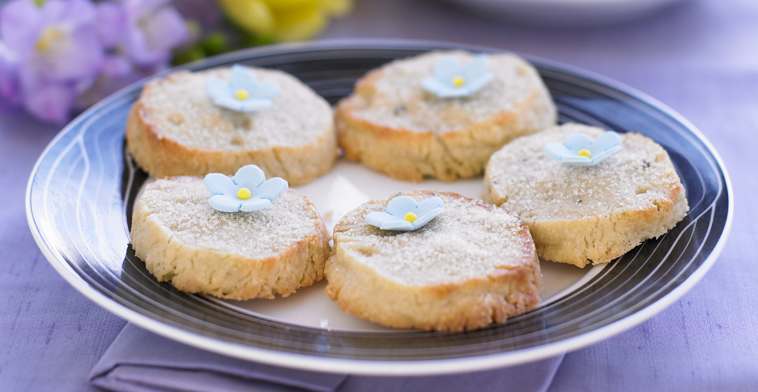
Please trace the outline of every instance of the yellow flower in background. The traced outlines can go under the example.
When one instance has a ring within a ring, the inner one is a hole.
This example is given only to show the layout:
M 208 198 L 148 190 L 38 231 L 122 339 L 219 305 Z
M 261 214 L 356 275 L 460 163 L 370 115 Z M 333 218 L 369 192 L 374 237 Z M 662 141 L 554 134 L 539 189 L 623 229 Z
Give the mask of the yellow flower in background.
M 226 15 L 236 24 L 243 29 L 251 33 L 278 41 L 294 41 L 307 39 L 313 36 L 325 27 L 330 17 L 343 15 L 350 11 L 352 4 L 352 0 L 219 0 Z

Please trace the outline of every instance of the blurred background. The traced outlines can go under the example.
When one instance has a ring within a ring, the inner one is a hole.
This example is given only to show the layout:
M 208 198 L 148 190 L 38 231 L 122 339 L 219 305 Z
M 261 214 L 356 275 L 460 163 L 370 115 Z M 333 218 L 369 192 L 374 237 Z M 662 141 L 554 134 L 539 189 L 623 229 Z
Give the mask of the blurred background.
M 112 1 L 74 0 L 14 0 L 4 2 L 0 16 L 0 97 L 8 104 L 20 107 L 41 121 L 63 124 L 73 115 L 120 87 L 174 64 L 180 64 L 239 49 L 276 43 L 334 38 L 410 38 L 451 41 L 496 47 L 558 60 L 620 78 L 644 88 L 651 73 L 679 79 L 696 70 L 740 68 L 758 65 L 753 35 L 739 34 L 758 21 L 758 8 L 756 0 L 271 0 L 134 0 Z

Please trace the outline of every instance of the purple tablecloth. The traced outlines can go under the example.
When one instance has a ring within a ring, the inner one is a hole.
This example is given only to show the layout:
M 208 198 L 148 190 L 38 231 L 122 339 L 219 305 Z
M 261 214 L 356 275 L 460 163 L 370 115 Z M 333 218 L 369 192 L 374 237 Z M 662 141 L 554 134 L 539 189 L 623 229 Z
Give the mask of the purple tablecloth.
M 758 240 L 758 205 L 748 198 L 758 193 L 758 143 L 754 134 L 758 129 L 758 0 L 693 0 L 645 20 L 603 29 L 549 30 L 512 26 L 470 14 L 437 1 L 394 1 L 361 1 L 352 17 L 332 25 L 326 37 L 394 37 L 448 40 L 505 48 L 573 64 L 618 79 L 653 95 L 678 110 L 703 130 L 720 152 L 732 174 L 737 206 L 732 235 L 719 261 L 701 283 L 677 303 L 643 325 L 594 346 L 567 354 L 553 380 L 551 390 L 755 390 L 758 386 L 758 268 L 752 248 Z M 0 106 L 0 294 L 0 390 L 37 390 L 76 391 L 89 389 L 88 376 L 92 368 L 124 326 L 124 322 L 89 302 L 58 277 L 36 248 L 26 226 L 23 205 L 24 184 L 35 159 L 56 132 L 54 127 L 39 125 L 14 110 Z

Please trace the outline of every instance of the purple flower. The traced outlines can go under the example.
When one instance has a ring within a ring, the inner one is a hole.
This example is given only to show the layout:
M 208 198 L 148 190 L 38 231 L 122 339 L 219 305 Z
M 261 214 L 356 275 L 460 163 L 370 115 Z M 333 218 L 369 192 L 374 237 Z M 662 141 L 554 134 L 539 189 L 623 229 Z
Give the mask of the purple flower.
M 64 123 L 67 119 L 76 95 L 76 91 L 75 87 L 68 84 L 60 83 L 46 83 L 36 79 L 24 80 L 22 82 L 23 89 L 28 93 L 23 94 L 23 104 L 31 114 L 41 119 L 56 123 Z
M 44 120 L 62 122 L 66 120 L 72 108 L 89 105 L 108 93 L 167 65 L 173 49 L 185 42 L 190 35 L 184 21 L 168 0 L 127 0 L 102 2 L 95 5 L 89 0 L 49 0 L 45 1 L 13 0 L 3 6 L 0 12 L 0 97 L 12 102 L 22 104 L 31 113 Z
M 172 50 L 186 41 L 189 37 L 189 33 L 185 23 L 181 16 L 168 0 L 124 0 L 117 3 L 100 3 L 97 8 L 99 23 L 98 35 L 104 45 L 125 57 L 132 63 L 139 67 L 161 68 L 167 66 Z
M 166 67 L 170 59 L 172 50 L 187 41 L 189 37 L 188 29 L 179 13 L 173 8 L 168 0 L 124 0 L 99 3 L 96 7 L 98 24 L 97 35 L 105 50 L 105 56 L 99 77 L 88 91 L 77 99 L 77 106 L 86 107 L 96 102 L 101 98 L 121 87 Z
M 103 52 L 96 34 L 94 6 L 87 0 L 49 0 L 39 7 L 29 0 L 15 0 L 6 4 L 0 12 L 0 37 L 10 56 L 6 56 L 0 69 L 3 92 L 14 96 L 11 100 L 19 101 L 33 114 L 41 119 L 56 122 L 65 121 L 76 97 L 94 81 L 103 59 Z
M 44 74 L 46 79 L 53 81 L 68 81 L 91 77 L 97 72 L 102 60 L 102 53 L 95 26 L 95 9 L 90 2 L 82 0 L 48 0 L 40 7 L 28 0 L 16 0 L 7 4 L 0 15 L 0 33 L 5 44 L 19 59 L 19 63 L 24 65 L 22 71 Z
M 0 97 L 14 104 L 20 103 L 19 79 L 17 63 L 17 59 L 13 53 L 9 51 L 5 45 L 0 41 Z
M 123 37 L 122 35 L 126 28 L 127 18 L 121 3 L 117 2 L 104 2 L 96 5 L 96 13 L 98 22 L 97 27 L 98 36 L 102 45 L 107 48 L 112 48 L 119 44 Z

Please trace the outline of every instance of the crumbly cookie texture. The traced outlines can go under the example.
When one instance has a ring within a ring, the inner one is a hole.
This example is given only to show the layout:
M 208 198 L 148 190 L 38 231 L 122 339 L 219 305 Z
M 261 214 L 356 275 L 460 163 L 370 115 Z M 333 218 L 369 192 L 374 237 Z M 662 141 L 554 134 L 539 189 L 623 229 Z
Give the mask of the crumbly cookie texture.
M 644 240 L 661 236 L 685 217 L 689 209 L 684 188 L 668 155 L 662 147 L 647 137 L 635 133 L 622 135 L 622 150 L 595 166 L 587 167 L 569 166 L 552 159 L 544 154 L 544 146 L 551 142 L 561 142 L 572 133 L 582 133 L 594 138 L 603 133 L 602 129 L 576 124 L 567 124 L 533 135 L 517 139 L 494 154 L 488 164 L 485 176 L 486 199 L 517 214 L 528 225 L 542 259 L 583 267 L 589 264 L 607 263 L 634 248 Z
M 306 183 L 325 173 L 332 167 L 337 155 L 337 149 L 332 112 L 328 103 L 295 78 L 280 71 L 252 69 L 258 81 L 276 85 L 279 92 L 273 99 L 272 106 L 253 113 L 239 113 L 213 105 L 207 93 L 206 84 L 209 78 L 228 78 L 229 69 L 216 69 L 201 72 L 178 72 L 148 83 L 130 112 L 127 127 L 128 149 L 140 166 L 155 177 L 190 175 L 202 176 L 210 172 L 233 174 L 236 169 L 247 164 L 256 164 L 270 176 L 280 176 L 294 185 Z
M 466 98 L 438 98 L 421 88 L 421 80 L 430 76 L 435 65 L 442 58 L 449 57 L 461 61 L 469 61 L 473 55 L 461 51 L 433 52 L 412 58 L 395 61 L 369 73 L 357 83 L 354 93 L 339 103 L 334 111 L 339 143 L 348 159 L 359 161 L 367 166 L 399 179 L 418 181 L 428 177 L 451 181 L 481 174 L 490 155 L 515 137 L 535 132 L 555 124 L 556 110 L 548 92 L 536 71 L 530 64 L 515 55 L 501 54 L 488 56 L 488 68 L 492 74 L 492 80 L 480 90 Z
M 208 294 L 222 298 L 240 300 L 290 295 L 298 288 L 308 286 L 322 279 L 325 260 L 329 256 L 328 234 L 314 206 L 307 198 L 292 191 L 287 191 L 274 201 L 270 208 L 250 213 L 222 213 L 211 208 L 208 203 L 209 194 L 199 178 L 189 176 L 158 180 L 146 185 L 135 202 L 131 229 L 132 245 L 137 256 L 144 261 L 148 270 L 160 281 L 167 281 L 181 291 Z
M 415 191 L 406 194 L 419 200 L 432 195 L 440 196 L 445 202 L 444 212 L 419 230 L 412 232 L 392 232 L 380 230 L 364 223 L 368 212 L 383 210 L 387 200 L 368 202 L 344 216 L 333 230 L 334 250 L 326 265 L 327 293 L 343 310 L 356 316 L 390 327 L 445 331 L 473 330 L 495 323 L 504 323 L 509 316 L 519 314 L 535 307 L 539 301 L 540 269 L 533 243 L 526 227 L 515 216 L 486 203 L 456 194 Z

